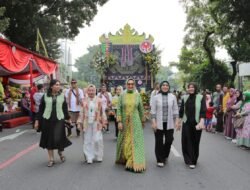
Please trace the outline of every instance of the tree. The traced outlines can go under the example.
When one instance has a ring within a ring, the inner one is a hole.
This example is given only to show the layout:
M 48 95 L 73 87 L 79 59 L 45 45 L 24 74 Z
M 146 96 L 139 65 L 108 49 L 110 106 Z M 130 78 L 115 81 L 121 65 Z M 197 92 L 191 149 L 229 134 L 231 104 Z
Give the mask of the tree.
M 186 24 L 185 29 L 187 33 L 184 39 L 184 43 L 187 48 L 203 50 L 208 59 L 210 64 L 214 65 L 216 63 L 215 56 L 215 47 L 219 42 L 218 40 L 217 27 L 216 23 L 213 18 L 210 12 L 210 4 L 207 3 L 207 0 L 181 0 L 185 8 L 185 10 L 187 14 L 187 20 Z
M 100 78 L 100 76 L 96 71 L 92 64 L 93 57 L 95 56 L 96 52 L 98 52 L 100 48 L 98 45 L 96 45 L 88 48 L 88 53 L 80 57 L 76 60 L 75 66 L 78 70 L 77 74 L 76 72 L 75 75 L 77 80 L 86 81 L 86 82 L 90 82 L 96 85 L 99 84 Z
M 8 26 L 9 24 L 9 19 L 4 17 L 3 16 L 6 9 L 4 8 L 6 7 L 0 7 L 0 33 L 4 32 Z
M 220 62 L 217 61 L 216 64 L 212 65 L 210 63 L 206 62 L 203 63 L 198 65 L 195 65 L 192 71 L 192 75 L 190 76 L 189 81 L 195 81 L 197 82 L 200 89 L 208 89 L 213 90 L 216 84 L 220 83 L 221 84 L 227 84 L 229 80 L 230 76 L 230 75 L 229 71 L 227 67 L 224 63 Z
M 193 70 L 194 65 L 202 64 L 203 62 L 207 60 L 207 58 L 204 51 L 202 49 L 198 48 L 189 48 L 189 49 L 184 45 L 181 50 L 181 53 L 179 57 L 179 62 L 177 63 L 171 63 L 171 66 L 177 66 L 178 69 L 183 71 L 184 73 L 188 74 L 192 73 L 192 68 Z
M 250 25 L 250 1 L 246 0 L 239 0 L 235 1 L 229 0 L 210 0 L 211 8 L 211 14 L 216 22 L 218 27 L 218 30 L 222 44 L 227 50 L 233 61 L 230 62 L 233 72 L 231 78 L 231 85 L 235 84 L 234 83 L 235 77 L 237 73 L 236 66 L 239 61 L 246 62 L 250 62 Z
M 55 0 L 51 1 L 39 0 L 21 0 L 23 1 L 15 0 L 1 0 L 0 5 L 6 7 L 5 16 L 9 18 L 10 20 L 8 29 L 5 31 L 5 35 L 12 41 L 34 51 L 35 51 L 37 29 L 38 27 L 42 36 L 48 51 L 49 57 L 57 58 L 58 54 L 58 49 L 57 40 L 60 38 L 66 38 L 73 39 L 79 32 L 79 28 L 89 24 L 97 13 L 97 6 L 100 5 L 101 6 L 108 1 L 106 0 L 70 0 L 72 1 L 64 0 Z
M 184 39 L 184 45 L 181 51 L 179 62 L 180 63 L 176 66 L 183 71 L 187 76 L 186 80 L 191 81 L 197 81 L 201 87 L 204 87 L 212 89 L 212 85 L 214 85 L 218 82 L 226 83 L 229 75 L 228 69 L 225 64 L 215 58 L 215 48 L 221 46 L 222 42 L 221 38 L 222 34 L 220 26 L 218 25 L 218 21 L 214 16 L 214 5 L 207 0 L 182 0 L 185 10 L 187 14 L 187 21 L 185 29 L 187 33 Z M 222 70 L 224 73 L 219 72 Z
M 175 76 L 176 74 L 172 72 L 169 66 L 163 66 L 161 65 L 158 72 L 156 76 L 156 81 L 160 82 L 164 81 L 168 81 L 170 83 L 171 89 L 172 90 L 181 88 L 180 87 L 180 85 L 176 80 Z

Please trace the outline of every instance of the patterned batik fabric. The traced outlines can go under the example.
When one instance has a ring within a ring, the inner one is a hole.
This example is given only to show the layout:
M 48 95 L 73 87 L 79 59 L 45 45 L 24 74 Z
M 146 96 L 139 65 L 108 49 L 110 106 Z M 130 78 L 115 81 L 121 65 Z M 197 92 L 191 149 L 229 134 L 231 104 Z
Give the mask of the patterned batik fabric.
M 237 137 L 237 145 L 240 146 L 245 146 L 250 148 L 250 114 L 248 114 L 245 119 L 245 121 L 243 127 L 241 128 L 236 129 Z M 249 112 L 250 110 L 250 103 L 246 103 L 243 108 L 243 112 Z
M 144 121 L 144 114 L 143 107 L 140 95 L 137 93 L 124 93 L 119 100 L 117 112 L 118 119 L 122 122 L 123 126 L 123 130 L 119 132 L 118 136 L 117 145 L 116 163 L 125 164 L 126 168 L 132 170 L 136 172 L 140 172 L 146 169 L 145 161 L 144 138 L 143 132 L 142 121 Z

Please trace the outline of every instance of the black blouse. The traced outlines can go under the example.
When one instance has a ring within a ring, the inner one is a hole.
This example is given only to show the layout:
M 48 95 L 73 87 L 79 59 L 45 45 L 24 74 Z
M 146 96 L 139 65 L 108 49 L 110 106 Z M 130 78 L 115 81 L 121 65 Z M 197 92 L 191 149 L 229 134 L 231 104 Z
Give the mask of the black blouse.
M 183 118 L 184 113 L 184 109 L 187 117 L 187 122 L 192 123 L 196 123 L 195 116 L 195 112 L 196 106 L 195 108 L 196 99 L 196 95 L 194 94 L 195 95 L 190 95 L 185 104 L 184 106 L 184 100 L 182 100 L 181 106 L 179 112 L 179 113 L 180 118 Z M 201 101 L 200 118 L 206 118 L 206 102 L 204 96 Z M 184 108 L 185 105 L 185 110 Z

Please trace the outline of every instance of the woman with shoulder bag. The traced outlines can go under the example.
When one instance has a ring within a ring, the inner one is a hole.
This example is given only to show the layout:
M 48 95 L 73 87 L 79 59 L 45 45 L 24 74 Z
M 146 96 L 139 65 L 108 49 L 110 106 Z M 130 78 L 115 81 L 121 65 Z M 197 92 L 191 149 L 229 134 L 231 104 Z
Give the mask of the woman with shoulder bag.
M 196 166 L 199 155 L 199 147 L 202 130 L 203 129 L 205 128 L 204 124 L 204 120 L 206 116 L 206 102 L 204 97 L 198 93 L 197 87 L 195 83 L 189 83 L 188 86 L 188 94 L 183 97 L 182 103 L 180 109 L 180 115 L 179 113 L 180 119 L 181 117 L 183 121 L 182 132 L 182 150 L 185 163 L 189 166 L 190 169 L 194 169 Z
M 57 80 L 51 80 L 48 91 L 49 92 L 45 93 L 41 100 L 41 105 L 40 103 L 38 114 L 37 114 L 34 127 L 38 129 L 40 120 L 41 132 L 40 147 L 44 148 L 48 150 L 48 155 L 49 159 L 47 167 L 52 167 L 54 164 L 54 149 L 58 149 L 58 154 L 62 162 L 66 161 L 65 160 L 65 156 L 61 153 L 64 151 L 64 148 L 70 146 L 72 143 L 67 139 L 65 131 L 65 125 L 64 127 L 65 121 L 70 123 L 70 117 L 68 113 L 68 109 L 66 101 L 64 95 L 61 91 L 60 86 L 60 82 Z

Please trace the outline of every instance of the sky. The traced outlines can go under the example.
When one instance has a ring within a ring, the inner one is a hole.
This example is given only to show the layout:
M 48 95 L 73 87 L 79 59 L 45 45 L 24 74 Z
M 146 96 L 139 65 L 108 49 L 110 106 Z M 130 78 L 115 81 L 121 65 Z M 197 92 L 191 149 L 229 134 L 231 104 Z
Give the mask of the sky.
M 72 52 L 73 65 L 77 58 L 87 53 L 87 48 L 90 46 L 100 44 L 99 37 L 103 34 L 107 34 L 110 32 L 114 34 L 127 23 L 140 34 L 145 33 L 148 38 L 149 33 L 154 37 L 155 41 L 154 42 L 155 46 L 162 50 L 162 65 L 168 65 L 169 62 L 174 61 L 178 61 L 178 56 L 183 43 L 184 31 L 186 16 L 183 8 L 178 0 L 109 0 L 103 7 L 99 7 L 97 15 L 94 18 L 90 25 L 80 29 L 80 33 L 75 37 L 74 41 L 68 43 Z

